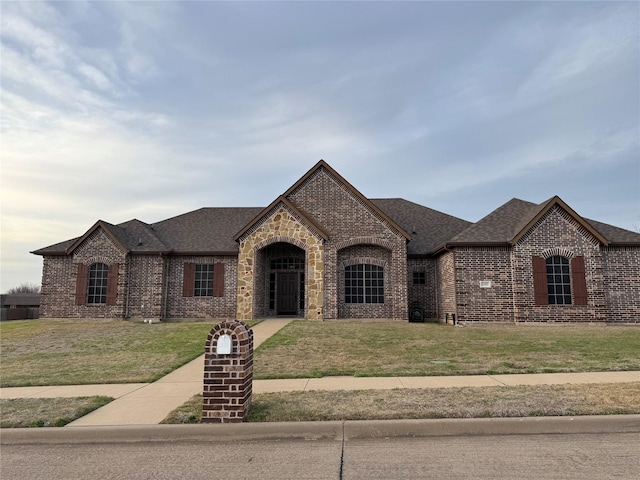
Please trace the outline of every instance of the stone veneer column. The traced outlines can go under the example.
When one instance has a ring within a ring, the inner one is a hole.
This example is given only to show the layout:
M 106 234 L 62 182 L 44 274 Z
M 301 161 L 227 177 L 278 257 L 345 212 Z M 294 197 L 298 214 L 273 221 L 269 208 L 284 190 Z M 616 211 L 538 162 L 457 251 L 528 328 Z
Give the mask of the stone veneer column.
M 285 207 L 281 206 L 273 211 L 263 222 L 240 239 L 238 268 L 237 319 L 242 320 L 253 320 L 254 311 L 255 265 L 257 252 L 269 245 L 279 242 L 291 243 L 305 250 L 306 260 L 305 278 L 307 319 L 314 320 L 322 320 L 324 316 L 323 310 L 324 292 L 324 251 L 322 239 L 314 233 L 296 217 L 289 212 Z

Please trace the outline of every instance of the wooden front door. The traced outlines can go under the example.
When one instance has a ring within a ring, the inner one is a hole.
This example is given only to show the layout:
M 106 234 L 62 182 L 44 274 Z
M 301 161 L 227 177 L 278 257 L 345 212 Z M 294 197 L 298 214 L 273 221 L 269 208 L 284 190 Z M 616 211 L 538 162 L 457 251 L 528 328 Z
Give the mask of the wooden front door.
M 295 315 L 298 311 L 297 305 L 298 289 L 298 273 L 287 273 L 283 272 L 278 274 L 277 315 Z

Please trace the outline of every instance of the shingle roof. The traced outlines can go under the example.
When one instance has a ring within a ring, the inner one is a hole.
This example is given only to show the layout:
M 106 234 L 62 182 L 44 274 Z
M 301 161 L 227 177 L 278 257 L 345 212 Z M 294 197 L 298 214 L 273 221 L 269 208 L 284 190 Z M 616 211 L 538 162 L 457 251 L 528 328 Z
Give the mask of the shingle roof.
M 539 211 L 538 205 L 533 203 L 514 198 L 487 215 L 458 234 L 449 239 L 447 243 L 508 243 L 519 231 L 518 227 L 523 228 Z
M 263 208 L 239 207 L 229 208 L 203 208 L 161 221 L 154 224 L 148 224 L 135 219 L 116 225 L 100 221 L 99 225 L 106 229 L 130 252 L 141 254 L 148 253 L 212 253 L 210 252 L 237 254 L 238 246 L 232 236 L 260 212 Z M 81 236 L 31 252 L 40 255 L 65 255 L 73 245 L 85 236 Z
M 82 236 L 78 237 L 31 252 L 40 255 L 65 255 L 70 253 L 76 245 L 98 228 L 102 228 L 126 250 L 137 253 L 148 253 L 167 252 L 170 250 L 155 234 L 151 229 L 149 225 L 136 219 L 135 219 L 116 225 L 101 220 L 97 222 Z
M 150 225 L 140 221 L 141 220 L 134 219 L 118 225 L 118 228 L 125 232 L 126 237 L 122 239 L 128 250 L 137 253 L 150 253 L 167 252 L 171 250 L 169 246 L 164 243 L 153 230 Z
M 30 252 L 37 255 L 47 255 L 45 256 L 54 255 L 66 255 L 68 248 L 81 237 L 76 237 L 71 239 Z
M 449 240 L 446 244 L 462 244 L 511 243 L 516 236 L 534 219 L 542 212 L 557 202 L 562 202 L 557 196 L 539 204 L 532 203 L 515 198 L 509 201 Z M 588 228 L 594 230 L 593 234 L 604 238 L 610 245 L 625 244 L 640 245 L 640 234 L 613 226 L 581 217 L 576 214 L 579 220 Z
M 372 199 L 372 202 L 411 235 L 411 239 L 407 246 L 408 254 L 411 255 L 431 253 L 453 236 L 470 226 L 471 222 L 446 214 L 400 198 L 391 199 Z
M 601 233 L 609 240 L 610 244 L 624 245 L 625 244 L 640 245 L 640 233 L 638 233 L 611 225 L 585 218 L 585 220 Z
M 233 236 L 262 211 L 262 207 L 230 207 L 228 208 L 204 208 L 159 222 L 153 225 L 153 230 L 164 243 L 177 253 L 224 252 L 232 253 L 238 251 L 238 244 L 234 241 Z
M 239 248 L 234 236 L 265 209 L 259 207 L 231 207 L 227 208 L 203 208 L 162 221 L 152 225 L 134 219 L 115 226 L 100 220 L 84 235 L 31 252 L 38 255 L 68 255 L 71 249 L 97 227 L 105 228 L 124 248 L 133 253 L 226 254 L 236 254 Z M 514 198 L 475 223 L 466 221 L 400 198 L 386 199 L 371 199 L 372 203 L 399 226 L 412 236 L 407 246 L 408 255 L 424 255 L 434 253 L 446 245 L 475 244 L 507 244 L 543 210 L 548 207 L 549 201 L 537 204 Z M 640 234 L 588 219 L 582 219 L 611 244 L 628 245 L 640 245 Z

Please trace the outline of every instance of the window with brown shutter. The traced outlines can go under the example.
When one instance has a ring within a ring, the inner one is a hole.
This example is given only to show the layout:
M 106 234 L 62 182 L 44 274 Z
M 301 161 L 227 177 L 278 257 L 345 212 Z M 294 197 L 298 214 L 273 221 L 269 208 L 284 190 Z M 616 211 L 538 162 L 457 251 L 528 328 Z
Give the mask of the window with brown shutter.
M 195 263 L 184 263 L 183 286 L 183 297 L 194 297 L 195 270 Z
M 587 305 L 587 293 L 586 278 L 584 256 L 577 256 L 571 259 L 571 272 L 573 284 L 574 304 L 577 305 Z
M 532 259 L 533 269 L 534 289 L 535 305 L 548 305 L 547 271 L 545 258 L 534 256 Z
M 214 267 L 214 289 L 213 293 L 214 297 L 220 297 L 224 296 L 224 263 L 216 263 Z
M 75 305 L 84 305 L 86 302 L 87 289 L 88 277 L 88 266 L 83 264 L 78 264 L 77 276 L 76 283 L 76 294 Z
M 118 280 L 119 266 L 118 262 L 113 264 L 108 267 L 107 288 L 106 305 L 116 305 L 118 285 Z

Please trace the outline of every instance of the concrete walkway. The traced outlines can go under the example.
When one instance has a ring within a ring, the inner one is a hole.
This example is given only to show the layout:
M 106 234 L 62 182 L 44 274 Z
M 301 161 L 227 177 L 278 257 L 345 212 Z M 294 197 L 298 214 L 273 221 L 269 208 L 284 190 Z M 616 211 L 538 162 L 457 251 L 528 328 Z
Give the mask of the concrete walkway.
M 119 425 L 143 425 L 158 424 L 173 410 L 184 403 L 196 394 L 202 393 L 204 365 L 204 354 L 153 383 L 133 386 L 129 389 L 121 390 L 121 394 L 112 402 L 66 425 L 72 427 L 76 426 Z M 292 319 L 269 319 L 261 322 L 253 327 L 254 339 L 254 349 L 275 333 L 292 321 Z M 79 391 L 79 387 L 68 387 L 74 390 Z M 55 394 L 60 392 L 48 391 L 49 394 Z
M 68 427 L 116 425 L 151 425 L 160 423 L 170 412 L 197 394 L 202 394 L 204 359 L 203 355 L 153 383 L 20 387 L 0 389 L 0 398 L 47 398 L 103 395 L 115 398 L 112 402 L 69 424 Z M 295 379 L 254 380 L 253 393 L 264 393 L 319 390 L 356 390 L 410 388 L 429 388 L 502 386 L 553 384 L 575 384 L 640 382 L 640 371 L 492 375 L 417 377 L 334 377 Z M 293 320 L 291 319 L 268 319 L 254 326 L 254 349 Z

